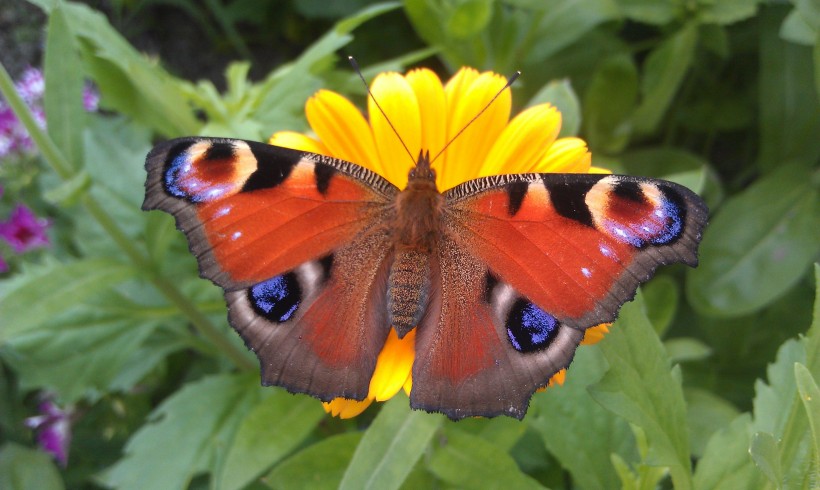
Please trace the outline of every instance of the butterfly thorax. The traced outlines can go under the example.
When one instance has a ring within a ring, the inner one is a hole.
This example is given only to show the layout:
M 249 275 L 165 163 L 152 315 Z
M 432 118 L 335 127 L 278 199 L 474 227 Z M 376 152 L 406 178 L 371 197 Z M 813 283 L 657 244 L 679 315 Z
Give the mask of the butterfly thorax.
M 392 228 L 394 244 L 397 250 L 414 250 L 428 254 L 435 249 L 441 229 L 440 224 L 441 213 L 444 205 L 444 198 L 438 191 L 435 181 L 436 173 L 430 166 L 429 157 L 422 154 L 414 168 L 409 172 L 407 187 L 397 195 L 395 206 L 395 220 Z
M 401 338 L 417 324 L 426 309 L 430 284 L 430 256 L 437 248 L 441 230 L 440 222 L 444 201 L 443 196 L 438 192 L 435 182 L 436 175 L 434 170 L 430 168 L 429 155 L 421 154 L 417 165 L 410 171 L 406 188 L 397 195 L 395 206 L 395 219 L 392 229 L 395 256 L 390 268 L 387 297 L 391 323 Z

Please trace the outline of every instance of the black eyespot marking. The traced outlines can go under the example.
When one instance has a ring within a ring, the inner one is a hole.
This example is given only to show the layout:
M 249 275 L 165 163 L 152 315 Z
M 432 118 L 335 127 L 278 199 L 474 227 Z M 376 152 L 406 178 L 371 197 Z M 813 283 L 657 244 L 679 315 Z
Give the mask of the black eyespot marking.
M 560 325 L 557 319 L 525 299 L 518 299 L 513 305 L 508 315 L 506 323 L 508 336 L 514 348 L 520 352 L 527 353 L 542 350 L 548 347 L 558 334 Z
M 326 282 L 329 278 L 331 273 L 332 266 L 334 261 L 334 254 L 330 254 L 326 256 L 319 259 L 318 262 L 322 269 L 323 276 L 322 278 L 322 282 Z
M 491 303 L 492 299 L 492 294 L 494 289 L 499 282 L 498 278 L 488 271 L 485 277 L 485 282 L 484 293 L 483 298 L 486 303 Z
M 623 180 L 618 180 L 614 187 L 613 192 L 617 197 L 623 198 L 637 203 L 641 203 L 645 202 L 645 196 L 638 182 Z
M 204 160 L 219 160 L 230 159 L 234 157 L 234 148 L 232 144 L 224 142 L 213 142 L 209 148 L 208 148 L 203 156 Z
M 529 187 L 529 182 L 512 182 L 506 188 L 509 199 L 508 211 L 510 216 L 514 216 L 520 209 Z
M 243 187 L 242 191 L 246 192 L 268 188 L 276 187 L 286 180 L 290 175 L 293 169 L 302 159 L 301 155 L 297 152 L 289 152 L 275 151 L 275 147 L 249 142 L 248 145 L 257 161 L 257 170 L 249 176 Z
M 593 219 L 589 209 L 585 202 L 586 196 L 588 192 L 596 182 L 591 181 L 589 182 L 577 182 L 572 184 L 564 183 L 560 183 L 548 184 L 547 187 L 552 204 L 557 213 L 562 216 L 579 222 L 590 227 L 594 227 Z
M 328 189 L 332 177 L 337 173 L 336 169 L 330 166 L 317 163 L 314 168 L 314 172 L 315 176 L 317 189 L 321 195 L 325 195 Z
M 283 323 L 291 319 L 297 310 L 302 299 L 302 289 L 295 274 L 291 272 L 270 279 L 252 286 L 248 291 L 248 298 L 255 312 L 273 323 Z

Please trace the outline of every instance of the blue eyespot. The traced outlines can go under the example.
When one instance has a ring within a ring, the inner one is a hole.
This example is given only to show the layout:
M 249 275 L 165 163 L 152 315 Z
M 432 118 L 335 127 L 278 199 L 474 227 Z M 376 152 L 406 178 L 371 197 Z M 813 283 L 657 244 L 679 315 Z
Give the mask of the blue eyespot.
M 299 307 L 302 297 L 302 291 L 297 278 L 293 272 L 274 277 L 251 287 L 248 291 L 249 300 L 256 312 L 270 321 L 277 323 L 284 323 L 292 317 Z
M 507 318 L 506 324 L 508 336 L 514 348 L 523 353 L 532 352 L 544 349 L 553 341 L 559 330 L 560 325 L 556 318 L 536 306 L 532 303 L 523 299 L 519 299 L 514 304 Z

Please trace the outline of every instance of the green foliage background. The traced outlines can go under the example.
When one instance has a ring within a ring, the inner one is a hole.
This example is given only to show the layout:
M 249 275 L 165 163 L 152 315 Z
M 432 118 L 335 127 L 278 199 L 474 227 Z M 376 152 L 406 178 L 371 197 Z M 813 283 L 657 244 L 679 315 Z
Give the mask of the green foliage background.
M 54 0 L 35 0 L 48 15 L 45 53 L 47 133 L 40 131 L 25 112 L 4 69 L 0 73 L 0 90 L 28 125 L 41 153 L 36 178 L 21 184 L 31 204 L 48 211 L 54 222 L 54 247 L 0 278 L 0 488 L 67 488 L 511 488 L 650 489 L 817 488 L 820 477 L 820 308 L 814 293 L 819 272 L 811 270 L 820 249 L 820 3 L 816 0 L 410 0 L 377 4 L 348 0 L 326 10 L 318 1 L 293 2 L 303 25 L 332 26 L 308 47 L 256 81 L 249 78 L 250 63 L 240 61 L 225 68 L 226 90 L 177 78 L 132 47 L 101 15 L 85 5 Z M 580 348 L 565 385 L 535 396 L 524 422 L 503 418 L 450 422 L 437 415 L 411 411 L 403 394 L 353 420 L 330 419 L 313 399 L 259 386 L 255 360 L 228 326 L 220 290 L 196 275 L 196 264 L 168 215 L 140 212 L 145 177 L 142 162 L 154 138 L 204 134 L 264 140 L 277 129 L 306 130 L 302 104 L 318 87 L 332 88 L 363 102 L 363 88 L 342 59 L 355 53 L 369 78 L 379 71 L 432 65 L 445 79 L 463 64 L 507 74 L 519 69 L 525 74 L 513 88 L 518 108 L 548 100 L 564 111 L 564 135 L 579 134 L 590 142 L 596 165 L 631 174 L 662 177 L 683 183 L 701 194 L 713 210 L 696 269 L 664 268 L 623 311 L 611 334 L 597 346 Z M 47 390 L 76 412 L 69 466 L 60 470 L 37 449 L 21 421 L 34 413 L 36 390 Z M 209 32 L 241 55 L 250 55 L 241 27 L 264 2 L 260 0 L 203 2 L 222 16 Z M 79 93 L 87 77 L 101 90 L 104 114 L 84 114 Z M 196 16 L 196 3 L 176 2 Z

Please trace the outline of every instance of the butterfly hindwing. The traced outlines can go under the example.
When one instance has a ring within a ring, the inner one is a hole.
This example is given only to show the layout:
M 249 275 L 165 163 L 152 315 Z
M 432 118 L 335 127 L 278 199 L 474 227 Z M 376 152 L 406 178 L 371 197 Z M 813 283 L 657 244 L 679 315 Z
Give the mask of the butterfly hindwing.
M 505 415 L 523 418 L 532 394 L 541 387 L 559 370 L 568 366 L 583 335 L 580 330 L 567 327 L 540 311 L 508 285 L 493 276 L 484 262 L 472 255 L 449 237 L 443 237 L 432 271 L 433 288 L 427 312 L 418 327 L 412 389 L 410 397 L 411 406 L 431 411 L 439 411 L 454 419 L 480 415 L 487 416 Z
M 160 144 L 148 155 L 145 209 L 161 209 L 174 215 L 200 265 L 200 274 L 224 288 L 231 324 L 260 359 L 264 383 L 281 385 L 295 392 L 306 392 L 325 400 L 340 396 L 357 399 L 365 398 L 375 363 L 388 332 L 385 302 L 386 277 L 390 251 L 387 228 L 384 222 L 397 189 L 383 178 L 357 165 L 311 153 L 240 140 L 201 138 L 184 138 Z
M 444 193 L 449 205 L 444 230 L 466 250 L 490 266 L 491 270 L 524 296 L 565 324 L 580 329 L 613 321 L 621 305 L 633 297 L 639 284 L 649 279 L 659 265 L 681 262 L 690 265 L 697 265 L 696 248 L 707 219 L 707 211 L 699 197 L 682 186 L 666 181 L 620 176 L 584 174 L 521 174 L 482 178 L 467 182 Z

